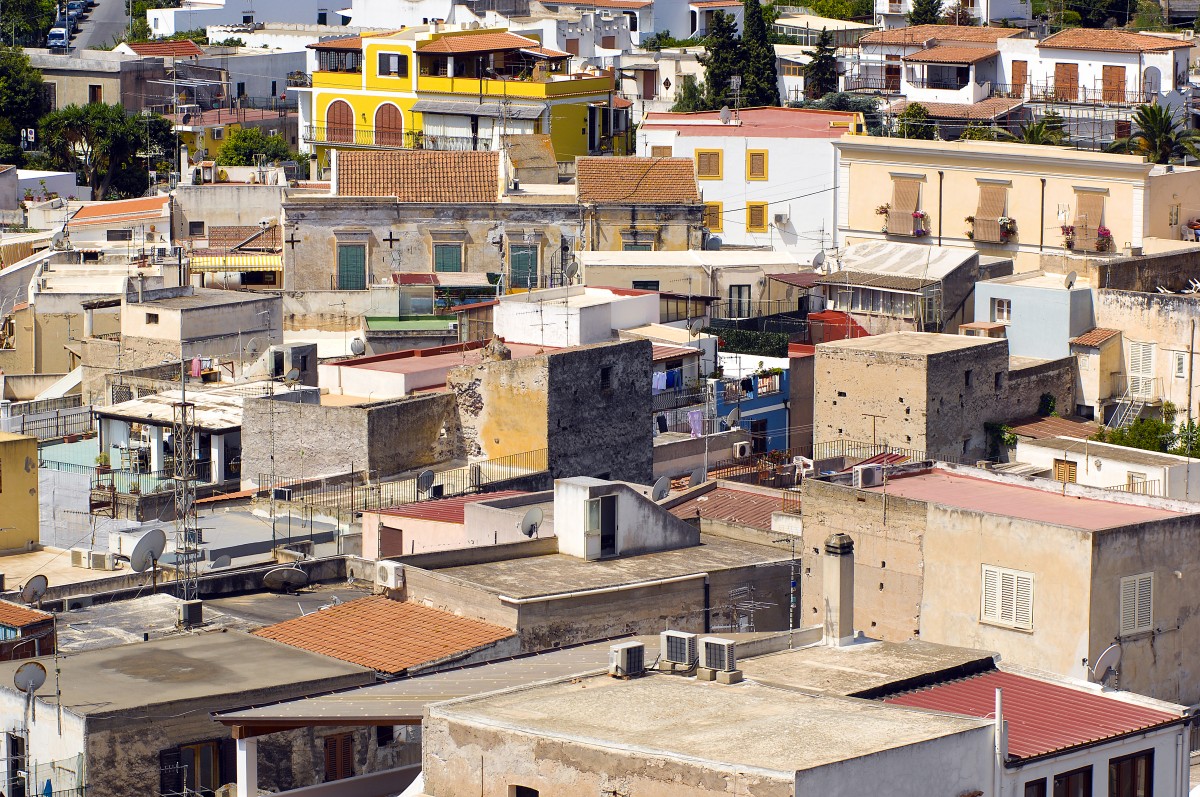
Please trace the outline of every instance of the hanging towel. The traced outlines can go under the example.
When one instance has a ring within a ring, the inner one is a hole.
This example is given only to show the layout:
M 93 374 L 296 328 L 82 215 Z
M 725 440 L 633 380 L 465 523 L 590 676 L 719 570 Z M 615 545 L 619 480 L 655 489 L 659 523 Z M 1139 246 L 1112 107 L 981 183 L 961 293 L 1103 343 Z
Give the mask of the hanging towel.
M 201 373 L 201 361 L 199 357 L 194 357 L 191 362 L 190 375 L 194 378 L 200 377 Z
M 742 378 L 740 385 L 743 392 L 751 392 L 753 389 L 753 381 L 750 377 Z
M 696 438 L 702 436 L 703 430 L 703 425 L 702 410 L 693 410 L 688 412 L 688 420 L 691 437 Z
M 666 372 L 666 387 L 669 389 L 673 389 L 676 385 L 676 374 L 674 370 Z
M 658 430 L 660 433 L 664 433 L 668 431 L 668 424 L 666 416 L 660 413 L 656 418 Z

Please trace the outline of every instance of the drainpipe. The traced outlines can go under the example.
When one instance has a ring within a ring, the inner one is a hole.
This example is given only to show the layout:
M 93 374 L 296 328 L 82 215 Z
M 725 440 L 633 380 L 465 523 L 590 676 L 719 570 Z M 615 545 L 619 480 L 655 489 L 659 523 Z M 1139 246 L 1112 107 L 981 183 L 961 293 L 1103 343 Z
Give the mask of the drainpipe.
M 1008 751 L 1006 732 L 1006 724 L 1004 720 L 1002 690 L 998 688 L 995 691 L 995 728 L 994 732 L 995 752 L 995 757 L 993 778 L 994 782 L 993 794 L 1001 796 L 1003 785 L 1003 774 Z
M 1045 216 L 1045 206 L 1046 178 L 1042 177 L 1041 182 L 1040 213 L 1039 218 L 1039 252 L 1042 252 L 1044 248 L 1044 242 L 1045 226 L 1044 222 Z
M 944 171 L 938 170 L 939 179 L 938 202 L 938 247 L 942 246 L 943 220 L 943 193 Z

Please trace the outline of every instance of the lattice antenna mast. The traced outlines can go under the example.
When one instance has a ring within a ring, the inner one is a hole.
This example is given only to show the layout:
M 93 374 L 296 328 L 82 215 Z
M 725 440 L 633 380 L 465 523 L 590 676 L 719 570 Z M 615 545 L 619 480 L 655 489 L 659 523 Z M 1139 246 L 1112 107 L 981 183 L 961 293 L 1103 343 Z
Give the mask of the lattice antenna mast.
M 198 565 L 200 553 L 195 508 L 196 491 L 195 486 L 195 405 L 187 401 L 186 392 L 187 368 L 181 345 L 180 354 L 181 384 L 181 400 L 174 405 L 173 432 L 174 448 L 173 455 L 173 473 L 176 522 L 175 537 L 175 549 L 178 595 L 181 600 L 198 600 Z

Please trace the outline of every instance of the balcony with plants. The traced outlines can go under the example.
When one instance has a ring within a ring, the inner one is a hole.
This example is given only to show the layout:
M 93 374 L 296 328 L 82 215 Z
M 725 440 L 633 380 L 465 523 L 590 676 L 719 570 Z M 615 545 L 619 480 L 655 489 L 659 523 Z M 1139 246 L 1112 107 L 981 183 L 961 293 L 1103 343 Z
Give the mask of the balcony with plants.
M 1014 218 L 1006 216 L 1001 216 L 997 218 L 983 218 L 972 215 L 965 218 L 965 222 L 971 226 L 965 231 L 965 235 L 968 239 L 980 242 L 994 243 L 1005 245 L 1013 241 L 1017 234 L 1017 225 Z
M 890 203 L 877 207 L 876 214 L 884 218 L 881 230 L 885 235 L 918 238 L 928 236 L 932 227 L 930 218 L 928 213 L 919 209 L 911 211 L 895 210 Z

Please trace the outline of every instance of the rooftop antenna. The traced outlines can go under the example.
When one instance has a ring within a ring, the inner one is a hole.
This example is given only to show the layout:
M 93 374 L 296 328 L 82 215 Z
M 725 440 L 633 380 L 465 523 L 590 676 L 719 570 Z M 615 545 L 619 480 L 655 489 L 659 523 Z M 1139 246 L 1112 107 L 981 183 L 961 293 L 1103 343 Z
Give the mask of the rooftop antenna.
M 733 119 L 740 119 L 740 95 L 742 84 L 742 75 L 734 75 L 730 77 L 730 87 L 733 93 L 734 99 Z
M 180 400 L 175 403 L 172 429 L 173 439 L 173 477 L 176 526 L 175 533 L 175 562 L 179 599 L 185 601 L 198 599 L 199 532 L 196 528 L 195 505 L 196 496 L 195 447 L 197 434 L 195 422 L 195 404 L 186 400 L 187 364 L 180 346 L 180 375 L 181 391 Z
M 416 487 L 418 494 L 418 501 L 422 496 L 427 497 L 432 488 L 435 477 L 435 473 L 431 470 L 423 470 L 417 477 L 416 482 Z
M 543 510 L 539 507 L 535 506 L 527 510 L 518 525 L 520 532 L 525 536 L 531 538 L 536 537 L 544 516 Z
M 40 604 L 40 600 L 45 594 L 48 588 L 48 578 L 44 575 L 38 574 L 29 579 L 21 590 L 21 598 L 23 602 L 29 605 Z
M 308 583 L 308 576 L 306 572 L 294 566 L 286 566 L 272 569 L 263 575 L 263 584 L 266 589 L 291 594 Z
M 671 486 L 671 479 L 667 476 L 662 476 L 653 485 L 651 497 L 656 502 L 663 500 L 669 495 Z
M 165 550 L 166 540 L 165 532 L 160 528 L 155 528 L 145 534 L 139 539 L 130 555 L 130 567 L 139 574 L 151 569 L 152 575 L 152 589 L 156 589 L 157 581 L 157 564 Z

